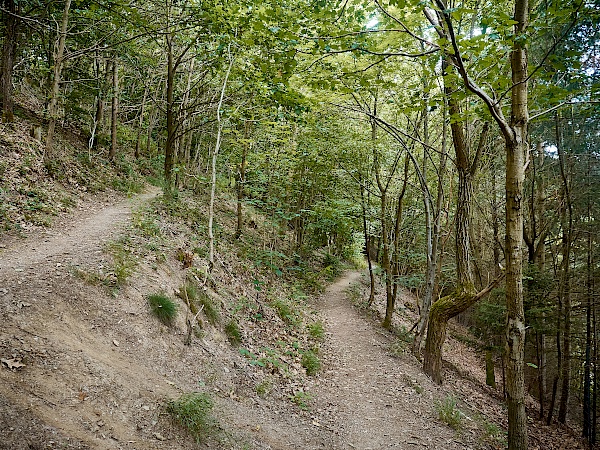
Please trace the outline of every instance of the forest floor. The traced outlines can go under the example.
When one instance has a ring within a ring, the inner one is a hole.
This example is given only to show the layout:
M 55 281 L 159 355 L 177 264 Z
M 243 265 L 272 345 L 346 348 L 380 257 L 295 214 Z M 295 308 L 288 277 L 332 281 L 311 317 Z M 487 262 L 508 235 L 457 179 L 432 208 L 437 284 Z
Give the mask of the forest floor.
M 497 448 L 503 447 L 502 404 L 489 389 L 450 370 L 447 384 L 440 388 L 421 373 L 417 360 L 404 351 L 393 351 L 395 338 L 350 301 L 352 287 L 358 284 L 362 275 L 351 271 L 326 289 L 324 294 L 308 301 L 324 320 L 326 334 L 320 353 L 324 369 L 305 383 L 310 388 L 305 397 L 295 395 L 301 408 L 287 399 L 262 397 L 256 394 L 256 374 L 243 357 L 215 337 L 202 339 L 194 346 L 183 345 L 184 327 L 158 328 L 147 318 L 145 294 L 169 286 L 169 271 L 158 272 L 148 267 L 139 269 L 119 295 L 112 295 L 78 278 L 75 273 L 107 268 L 103 248 L 122 234 L 129 222 L 131 210 L 159 194 L 155 189 L 126 201 L 117 197 L 89 198 L 76 212 L 63 215 L 52 228 L 34 230 L 24 239 L 2 239 L 0 245 L 0 449 L 80 448 L 85 449 L 182 449 L 200 448 L 249 449 L 442 449 Z M 186 435 L 165 414 L 165 401 L 186 392 L 207 389 L 215 396 L 215 413 L 219 421 L 219 436 L 199 445 Z M 438 419 L 443 399 L 468 397 L 472 404 L 458 403 L 460 425 L 453 429 Z M 536 440 L 530 448 L 579 448 L 570 438 L 553 447 Z M 463 349 L 452 353 L 459 362 L 469 357 Z M 481 418 L 476 411 L 482 408 L 492 409 L 488 419 Z

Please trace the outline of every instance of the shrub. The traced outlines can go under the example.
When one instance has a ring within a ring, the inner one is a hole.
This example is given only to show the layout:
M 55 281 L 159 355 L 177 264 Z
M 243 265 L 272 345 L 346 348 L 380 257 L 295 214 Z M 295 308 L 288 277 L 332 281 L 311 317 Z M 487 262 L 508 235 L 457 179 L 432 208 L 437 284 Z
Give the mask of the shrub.
M 290 400 L 297 405 L 303 410 L 307 410 L 309 406 L 308 404 L 312 398 L 312 395 L 309 393 L 301 391 L 297 391 L 293 396 L 290 396 Z
M 196 440 L 199 443 L 209 436 L 216 433 L 217 429 L 217 422 L 212 414 L 213 402 L 210 396 L 205 393 L 191 393 L 185 394 L 175 400 L 169 401 L 167 405 L 167 410 L 176 422 L 186 429 Z
M 312 351 L 306 351 L 302 356 L 301 364 L 306 370 L 306 374 L 310 376 L 315 375 L 319 372 L 321 368 L 321 364 L 320 360 L 316 354 Z
M 176 317 L 177 311 L 177 304 L 171 300 L 169 298 L 166 294 L 162 293 L 154 294 L 148 296 L 148 302 L 154 315 L 162 322 L 167 325 L 171 325 Z

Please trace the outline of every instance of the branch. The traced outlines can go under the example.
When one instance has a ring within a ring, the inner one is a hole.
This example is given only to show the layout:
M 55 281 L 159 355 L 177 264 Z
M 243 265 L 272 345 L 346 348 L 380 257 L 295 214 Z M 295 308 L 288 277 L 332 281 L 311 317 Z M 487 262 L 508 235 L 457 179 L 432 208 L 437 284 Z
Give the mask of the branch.
M 435 21 L 431 14 L 424 10 L 425 15 L 430 22 L 436 29 L 441 38 L 445 38 L 450 40 L 454 54 L 447 54 L 452 60 L 463 80 L 465 87 L 479 97 L 486 105 L 490 113 L 499 126 L 504 137 L 509 141 L 513 139 L 514 135 L 513 131 L 503 114 L 502 110 L 498 102 L 494 101 L 485 91 L 472 80 L 469 76 L 460 52 L 450 15 L 445 5 L 442 0 L 435 0 L 436 4 L 441 11 L 438 12 L 444 20 L 447 30 L 443 28 L 439 22 Z
M 415 39 L 425 44 L 434 48 L 439 49 L 439 46 L 415 34 L 401 21 L 394 16 L 391 15 L 387 10 L 383 8 L 379 1 L 380 0 L 374 0 L 379 9 L 389 18 L 400 25 L 406 33 Z
M 530 122 L 540 117 L 556 110 L 564 106 L 570 105 L 589 104 L 599 104 L 600 102 L 600 101 L 573 101 L 569 100 L 561 103 L 552 107 L 548 109 L 535 114 L 530 117 L 529 120 Z

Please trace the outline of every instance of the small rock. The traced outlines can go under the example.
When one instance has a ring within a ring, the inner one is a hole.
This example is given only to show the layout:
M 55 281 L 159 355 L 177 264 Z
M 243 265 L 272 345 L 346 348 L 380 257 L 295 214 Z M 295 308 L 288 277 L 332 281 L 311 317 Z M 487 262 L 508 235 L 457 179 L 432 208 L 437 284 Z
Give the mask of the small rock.
M 159 433 L 158 432 L 154 432 L 153 435 L 157 440 L 164 441 L 167 439 Z
M 120 344 L 119 341 L 115 340 L 113 340 L 113 344 L 117 347 L 119 347 Z

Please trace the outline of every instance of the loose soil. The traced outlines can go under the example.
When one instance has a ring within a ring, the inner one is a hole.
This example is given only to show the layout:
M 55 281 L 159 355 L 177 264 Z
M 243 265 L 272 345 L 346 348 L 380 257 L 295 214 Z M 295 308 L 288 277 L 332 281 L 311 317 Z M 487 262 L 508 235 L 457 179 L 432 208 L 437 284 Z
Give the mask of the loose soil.
M 195 448 L 318 449 L 435 449 L 491 448 L 478 437 L 474 419 L 465 415 L 467 424 L 459 434 L 438 420 L 435 403 L 447 395 L 447 391 L 435 385 L 420 372 L 417 360 L 402 351 L 395 357 L 390 350 L 393 338 L 350 302 L 346 289 L 360 280 L 361 274 L 352 271 L 330 286 L 322 296 L 310 302 L 322 314 L 327 332 L 320 353 L 324 366 L 320 374 L 304 382 L 310 397 L 304 410 L 287 399 L 257 396 L 256 387 L 261 378 L 216 329 L 187 347 L 183 344 L 186 332 L 183 317 L 175 327 L 160 326 L 148 312 L 145 297 L 148 293 L 180 287 L 181 277 L 175 269 L 158 271 L 146 261 L 117 296 L 76 278 L 75 271 L 93 271 L 110 264 L 103 249 L 105 243 L 118 238 L 127 225 L 132 210 L 159 193 L 154 190 L 130 200 L 79 209 L 59 226 L 33 233 L 26 239 L 0 241 L 0 358 L 4 361 L 0 368 L 0 449 L 190 449 Z M 222 430 L 198 445 L 170 420 L 163 405 L 183 392 L 208 391 L 216 398 L 215 412 Z

